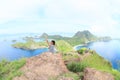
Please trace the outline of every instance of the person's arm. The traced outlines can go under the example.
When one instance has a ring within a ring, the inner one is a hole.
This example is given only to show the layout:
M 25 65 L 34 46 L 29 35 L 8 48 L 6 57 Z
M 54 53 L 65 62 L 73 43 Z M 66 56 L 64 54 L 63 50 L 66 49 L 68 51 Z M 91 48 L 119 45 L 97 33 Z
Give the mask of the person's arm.
M 47 36 L 45 36 L 46 42 L 48 45 L 49 46 L 50 46 L 49 42 L 47 38 Z

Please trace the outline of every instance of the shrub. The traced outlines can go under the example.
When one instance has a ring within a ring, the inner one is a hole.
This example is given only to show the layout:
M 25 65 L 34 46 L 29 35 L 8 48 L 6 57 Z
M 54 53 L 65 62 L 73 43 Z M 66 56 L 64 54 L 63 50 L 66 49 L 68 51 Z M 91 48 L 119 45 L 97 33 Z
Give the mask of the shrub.
M 68 64 L 67 67 L 70 71 L 77 73 L 78 72 L 83 72 L 83 70 L 88 66 L 84 63 L 80 62 L 72 62 Z
M 82 48 L 76 51 L 80 54 L 83 54 L 89 50 L 86 48 Z

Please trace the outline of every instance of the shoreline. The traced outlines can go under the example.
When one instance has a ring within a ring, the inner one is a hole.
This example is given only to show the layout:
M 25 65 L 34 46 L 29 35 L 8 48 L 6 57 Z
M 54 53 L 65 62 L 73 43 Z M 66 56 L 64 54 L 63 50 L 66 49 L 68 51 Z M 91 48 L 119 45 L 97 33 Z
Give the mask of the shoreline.
M 86 46 L 90 43 L 99 42 L 107 42 L 115 39 L 110 39 L 112 40 L 106 40 L 108 41 L 103 40 L 99 41 L 101 40 L 91 41 L 90 41 L 86 43 L 77 45 L 73 47 L 74 50 L 78 50 L 75 48 L 80 47 Z M 117 38 L 117 40 L 118 40 L 118 39 Z
M 47 48 L 48 47 L 43 46 L 35 48 L 31 48 L 19 47 L 13 46 L 14 48 L 26 50 L 35 50 Z
M 75 48 L 80 47 L 87 46 L 89 43 L 98 42 L 96 41 L 90 41 L 84 44 L 80 44 L 73 47 L 76 51 L 77 49 Z

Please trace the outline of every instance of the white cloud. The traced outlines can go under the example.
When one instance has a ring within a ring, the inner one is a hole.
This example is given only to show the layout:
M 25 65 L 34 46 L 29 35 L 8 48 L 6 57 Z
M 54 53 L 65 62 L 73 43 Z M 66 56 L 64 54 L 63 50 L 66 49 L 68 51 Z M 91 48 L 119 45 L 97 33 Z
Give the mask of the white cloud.
M 49 0 L 0 0 L 0 23 L 1 23 L 11 20 L 18 18 L 22 18 L 27 17 L 29 16 L 30 18 L 29 14 L 34 13 L 35 9 L 46 4 L 48 1 Z
M 7 31 L 5 30 L 6 28 L 3 30 L 0 30 L 1 32 L 0 33 L 6 33 L 6 32 L 15 30 L 16 29 L 20 30 L 15 32 L 24 32 L 24 27 L 26 27 L 25 29 L 29 27 L 31 28 L 27 31 L 29 32 L 33 32 L 46 31 L 47 28 L 48 30 L 47 29 L 48 32 L 53 31 L 50 29 L 55 29 L 55 31 L 60 32 L 60 31 L 73 32 L 80 30 L 88 29 L 94 33 L 98 34 L 99 35 L 104 35 L 104 34 L 108 35 L 112 35 L 120 32 L 117 30 L 120 29 L 116 26 L 120 25 L 119 22 L 119 21 L 113 19 L 113 15 L 118 14 L 120 14 L 120 5 L 119 7 L 120 1 L 118 0 L 4 0 L 0 0 L 0 25 L 1 23 L 3 27 L 6 25 L 9 30 Z M 12 23 L 7 25 L 4 23 L 8 22 L 13 21 L 11 20 L 15 21 L 15 23 Z M 85 25 L 88 27 L 83 27 L 80 25 Z M 41 15 L 41 12 L 43 12 L 43 15 Z M 16 22 L 19 23 L 20 24 L 16 24 Z M 117 31 L 112 31 L 115 30 Z

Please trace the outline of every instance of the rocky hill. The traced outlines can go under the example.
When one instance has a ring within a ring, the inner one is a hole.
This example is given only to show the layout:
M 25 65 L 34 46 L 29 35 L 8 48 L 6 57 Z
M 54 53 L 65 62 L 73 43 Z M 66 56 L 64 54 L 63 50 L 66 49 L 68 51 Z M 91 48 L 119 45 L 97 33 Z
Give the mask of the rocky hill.
M 56 77 L 60 75 L 60 74 L 67 73 L 68 71 L 68 70 L 65 65 L 63 59 L 62 61 L 62 56 L 60 54 L 44 53 L 43 54 L 27 59 L 26 65 L 25 65 L 21 68 L 21 72 L 22 70 L 24 74 L 22 76 L 14 78 L 13 80 L 48 80 L 54 78 L 52 77 Z
M 115 80 L 113 75 L 109 73 L 97 70 L 93 68 L 88 68 L 86 67 L 83 72 L 83 77 L 80 79 L 80 77 L 78 76 L 76 77 L 72 75 L 77 75 L 80 73 L 76 74 L 78 73 L 74 73 L 70 74 L 70 72 L 67 68 L 65 64 L 61 54 L 43 53 L 43 54 L 30 58 L 28 58 L 26 63 L 21 69 L 21 70 L 23 73 L 24 74 L 18 77 L 16 77 L 12 80 L 111 80 Z M 86 55 L 88 56 L 92 54 L 85 54 L 84 56 L 86 57 Z
M 96 70 L 97 69 L 90 68 L 86 68 L 84 71 L 84 79 L 82 80 L 115 80 L 113 76 L 109 73 L 104 72 Z
M 93 40 L 97 39 L 97 37 L 87 30 L 83 31 L 79 31 L 72 37 L 75 38 L 80 38 L 85 39 L 90 41 Z

